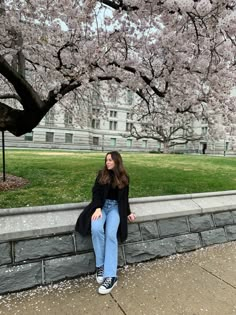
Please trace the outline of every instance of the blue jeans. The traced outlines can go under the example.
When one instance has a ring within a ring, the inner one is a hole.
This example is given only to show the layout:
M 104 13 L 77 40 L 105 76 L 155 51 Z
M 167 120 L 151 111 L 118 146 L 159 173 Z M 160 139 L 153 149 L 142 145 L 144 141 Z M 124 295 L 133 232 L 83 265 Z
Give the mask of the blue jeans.
M 118 208 L 118 204 L 116 200 L 112 200 L 106 199 L 105 203 L 102 209 L 102 218 L 98 218 L 97 220 L 91 220 L 91 224 L 92 240 L 95 254 L 96 262 L 96 267 L 104 266 L 104 277 L 116 277 L 117 273 L 118 257 L 118 244 L 117 233 L 120 221 L 120 218 Z

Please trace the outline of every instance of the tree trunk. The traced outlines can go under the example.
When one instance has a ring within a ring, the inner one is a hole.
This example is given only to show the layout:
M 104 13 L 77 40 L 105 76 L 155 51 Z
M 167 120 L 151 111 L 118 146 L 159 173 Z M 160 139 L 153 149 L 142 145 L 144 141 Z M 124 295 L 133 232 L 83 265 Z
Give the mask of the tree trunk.
M 165 154 L 169 153 L 169 142 L 168 141 L 164 141 L 163 144 L 163 153 L 167 153 Z
M 37 110 L 39 109 L 34 108 L 34 110 L 22 110 L 14 109 L 0 102 L 0 130 L 3 131 L 8 131 L 16 136 L 20 136 L 28 132 L 31 132 L 34 127 L 38 125 L 38 124 L 44 116 L 46 112 L 42 111 Z

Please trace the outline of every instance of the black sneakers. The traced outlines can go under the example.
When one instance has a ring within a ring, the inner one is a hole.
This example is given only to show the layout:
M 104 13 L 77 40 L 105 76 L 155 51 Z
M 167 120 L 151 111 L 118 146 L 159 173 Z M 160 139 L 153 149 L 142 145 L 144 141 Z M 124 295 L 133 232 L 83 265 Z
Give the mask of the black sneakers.
M 113 289 L 116 284 L 117 286 L 117 278 L 115 277 L 107 277 L 108 278 L 105 278 L 103 283 L 100 287 L 99 286 L 98 293 L 102 294 L 106 294 L 110 293 L 112 289 Z
M 98 284 L 102 284 L 104 279 L 103 276 L 104 269 L 103 266 L 99 266 L 101 267 L 97 267 L 96 270 L 96 280 Z

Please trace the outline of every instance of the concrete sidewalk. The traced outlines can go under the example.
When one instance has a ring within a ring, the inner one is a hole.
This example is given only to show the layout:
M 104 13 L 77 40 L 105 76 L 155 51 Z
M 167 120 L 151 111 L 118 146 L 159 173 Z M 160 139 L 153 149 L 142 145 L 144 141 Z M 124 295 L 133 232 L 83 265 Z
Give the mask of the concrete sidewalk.
M 109 294 L 104 297 L 97 294 L 97 286 L 94 275 L 72 280 L 64 281 L 54 285 L 2 296 L 0 298 L 0 315 L 34 315 L 38 314 L 49 315 L 78 315 L 82 314 L 95 315 L 139 315 L 198 315 L 202 314 L 215 315 L 229 315 L 236 314 L 236 242 L 216 245 L 185 254 L 172 256 L 166 258 L 128 266 L 119 270 L 118 286 Z

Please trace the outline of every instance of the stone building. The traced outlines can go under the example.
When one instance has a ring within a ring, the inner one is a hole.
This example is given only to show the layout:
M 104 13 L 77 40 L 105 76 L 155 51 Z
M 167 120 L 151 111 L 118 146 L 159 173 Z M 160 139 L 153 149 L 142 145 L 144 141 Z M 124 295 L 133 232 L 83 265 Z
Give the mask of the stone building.
M 93 150 L 106 151 L 111 150 L 130 151 L 163 152 L 163 144 L 154 139 L 143 139 L 137 140 L 129 135 L 129 131 L 132 125 L 135 121 L 132 109 L 136 99 L 136 95 L 129 90 L 121 89 L 123 90 L 113 89 L 106 96 L 100 85 L 93 90 L 89 92 L 82 105 L 80 104 L 77 110 L 74 109 L 78 106 L 71 101 L 69 107 L 58 103 L 51 109 L 34 130 L 20 137 L 16 137 L 6 131 L 5 136 L 5 147 L 32 148 L 59 149 L 80 150 Z M 207 123 L 203 120 L 194 122 L 193 127 L 196 133 L 202 136 L 201 140 L 187 143 L 183 145 L 175 145 L 170 148 L 170 152 L 179 153 L 189 153 L 236 154 L 236 148 L 229 137 L 216 141 L 209 140 Z

